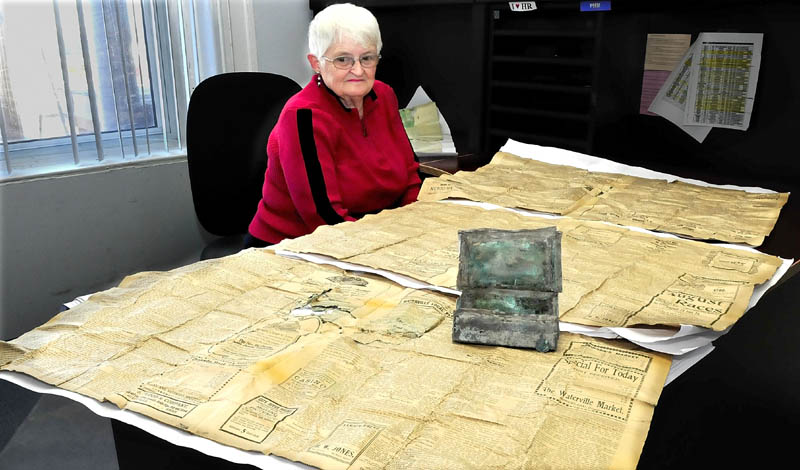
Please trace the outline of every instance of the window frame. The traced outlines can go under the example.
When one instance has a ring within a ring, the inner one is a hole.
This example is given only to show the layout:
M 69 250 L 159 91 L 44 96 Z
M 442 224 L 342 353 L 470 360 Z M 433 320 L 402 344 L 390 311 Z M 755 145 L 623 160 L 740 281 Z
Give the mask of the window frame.
M 119 141 L 115 152 L 103 152 L 102 157 L 92 148 L 95 144 L 95 134 L 91 132 L 76 135 L 79 159 L 76 163 L 70 135 L 12 142 L 3 142 L 0 149 L 0 182 L 107 165 L 113 165 L 144 159 L 185 156 L 185 113 L 188 106 L 190 78 L 197 73 L 186 69 L 197 65 L 191 58 L 192 50 L 196 56 L 197 45 L 194 41 L 194 0 L 141 0 L 132 4 L 133 9 L 139 8 L 141 15 L 128 20 L 132 22 L 141 20 L 144 37 L 138 40 L 144 41 L 146 62 L 141 64 L 142 78 L 147 74 L 150 84 L 154 125 L 143 128 L 101 131 L 101 144 Z M 127 6 L 129 2 L 122 0 L 99 0 L 107 7 L 118 2 Z M 74 0 L 58 7 L 79 8 L 81 0 Z M 138 155 L 133 152 L 132 143 L 134 136 L 139 147 Z M 149 150 L 150 144 L 155 142 L 161 150 Z M 139 64 L 128 64 L 135 67 L 138 73 Z M 187 18 L 186 11 L 192 13 Z

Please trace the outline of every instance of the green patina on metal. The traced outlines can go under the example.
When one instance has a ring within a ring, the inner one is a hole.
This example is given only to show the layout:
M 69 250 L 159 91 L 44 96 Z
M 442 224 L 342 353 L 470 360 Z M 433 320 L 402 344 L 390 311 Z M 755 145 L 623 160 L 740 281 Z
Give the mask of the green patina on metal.
M 521 291 L 501 289 L 471 289 L 463 292 L 457 306 L 465 308 L 471 308 L 491 311 L 532 315 L 544 315 L 552 313 L 554 307 L 553 302 L 554 296 L 550 293 L 541 293 L 534 291 Z
M 545 281 L 544 275 L 546 250 L 536 244 L 526 242 L 518 243 L 512 240 L 492 240 L 484 243 L 479 243 L 472 246 L 467 268 L 471 273 L 472 278 L 482 284 L 479 280 L 485 280 L 488 287 L 497 287 L 502 286 L 509 287 L 538 285 Z
M 542 229 L 513 231 L 489 229 L 459 231 L 460 257 L 457 285 L 462 292 L 454 315 L 453 340 L 459 342 L 533 348 L 543 352 L 555 350 L 558 337 L 558 292 L 562 291 L 561 274 L 561 234 L 554 226 Z
M 561 292 L 561 254 L 560 233 L 553 227 L 534 230 L 509 230 L 479 229 L 459 232 L 460 244 L 460 259 L 457 286 L 462 290 L 466 288 L 492 288 Z

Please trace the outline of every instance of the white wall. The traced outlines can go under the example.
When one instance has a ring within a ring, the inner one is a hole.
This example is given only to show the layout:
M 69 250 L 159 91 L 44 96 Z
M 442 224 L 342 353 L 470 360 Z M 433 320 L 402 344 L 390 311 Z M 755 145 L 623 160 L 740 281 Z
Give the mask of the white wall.
M 44 322 L 57 312 L 60 305 L 82 295 L 113 286 L 126 275 L 144 270 L 162 270 L 197 260 L 207 237 L 194 216 L 186 159 L 173 160 L 135 167 L 109 169 L 62 177 L 39 179 L 0 184 L 0 338 L 10 339 Z
M 60 305 L 78 296 L 115 286 L 124 276 L 144 270 L 164 270 L 197 260 L 202 248 L 211 237 L 200 227 L 194 212 L 185 157 L 129 167 L 92 169 L 65 176 L 29 179 L 0 183 L 0 339 L 10 339 L 46 321 L 57 312 Z M 286 75 L 304 86 L 310 78 L 310 70 L 305 59 L 307 26 L 311 16 L 307 0 L 252 0 L 258 63 L 258 70 Z
M 307 0 L 253 0 L 254 21 L 256 41 L 258 46 L 257 57 L 259 70 L 284 75 L 292 79 L 302 87 L 309 82 L 312 72 L 306 57 L 308 53 L 307 38 L 308 24 L 313 16 Z

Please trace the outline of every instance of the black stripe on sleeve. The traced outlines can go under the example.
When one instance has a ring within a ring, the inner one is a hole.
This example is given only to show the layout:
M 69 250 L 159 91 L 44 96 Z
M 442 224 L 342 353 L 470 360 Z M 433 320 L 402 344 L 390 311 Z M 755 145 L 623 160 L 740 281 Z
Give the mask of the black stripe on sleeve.
M 312 113 L 311 109 L 297 109 L 297 121 L 299 141 L 305 165 L 308 181 L 317 211 L 326 224 L 332 225 L 345 220 L 334 210 L 328 196 L 321 166 L 319 160 L 316 147 L 313 130 Z

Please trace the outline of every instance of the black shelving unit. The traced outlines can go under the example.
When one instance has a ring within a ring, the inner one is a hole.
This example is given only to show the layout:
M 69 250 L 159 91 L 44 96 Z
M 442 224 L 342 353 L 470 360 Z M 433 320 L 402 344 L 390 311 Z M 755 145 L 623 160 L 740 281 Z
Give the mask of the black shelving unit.
M 578 12 L 578 2 L 537 2 L 538 10 L 526 12 L 512 12 L 507 2 L 489 4 L 485 99 L 485 153 L 492 154 L 509 138 L 529 143 L 562 147 L 583 152 L 591 152 L 594 137 L 597 77 L 603 16 L 602 12 L 584 13 Z

